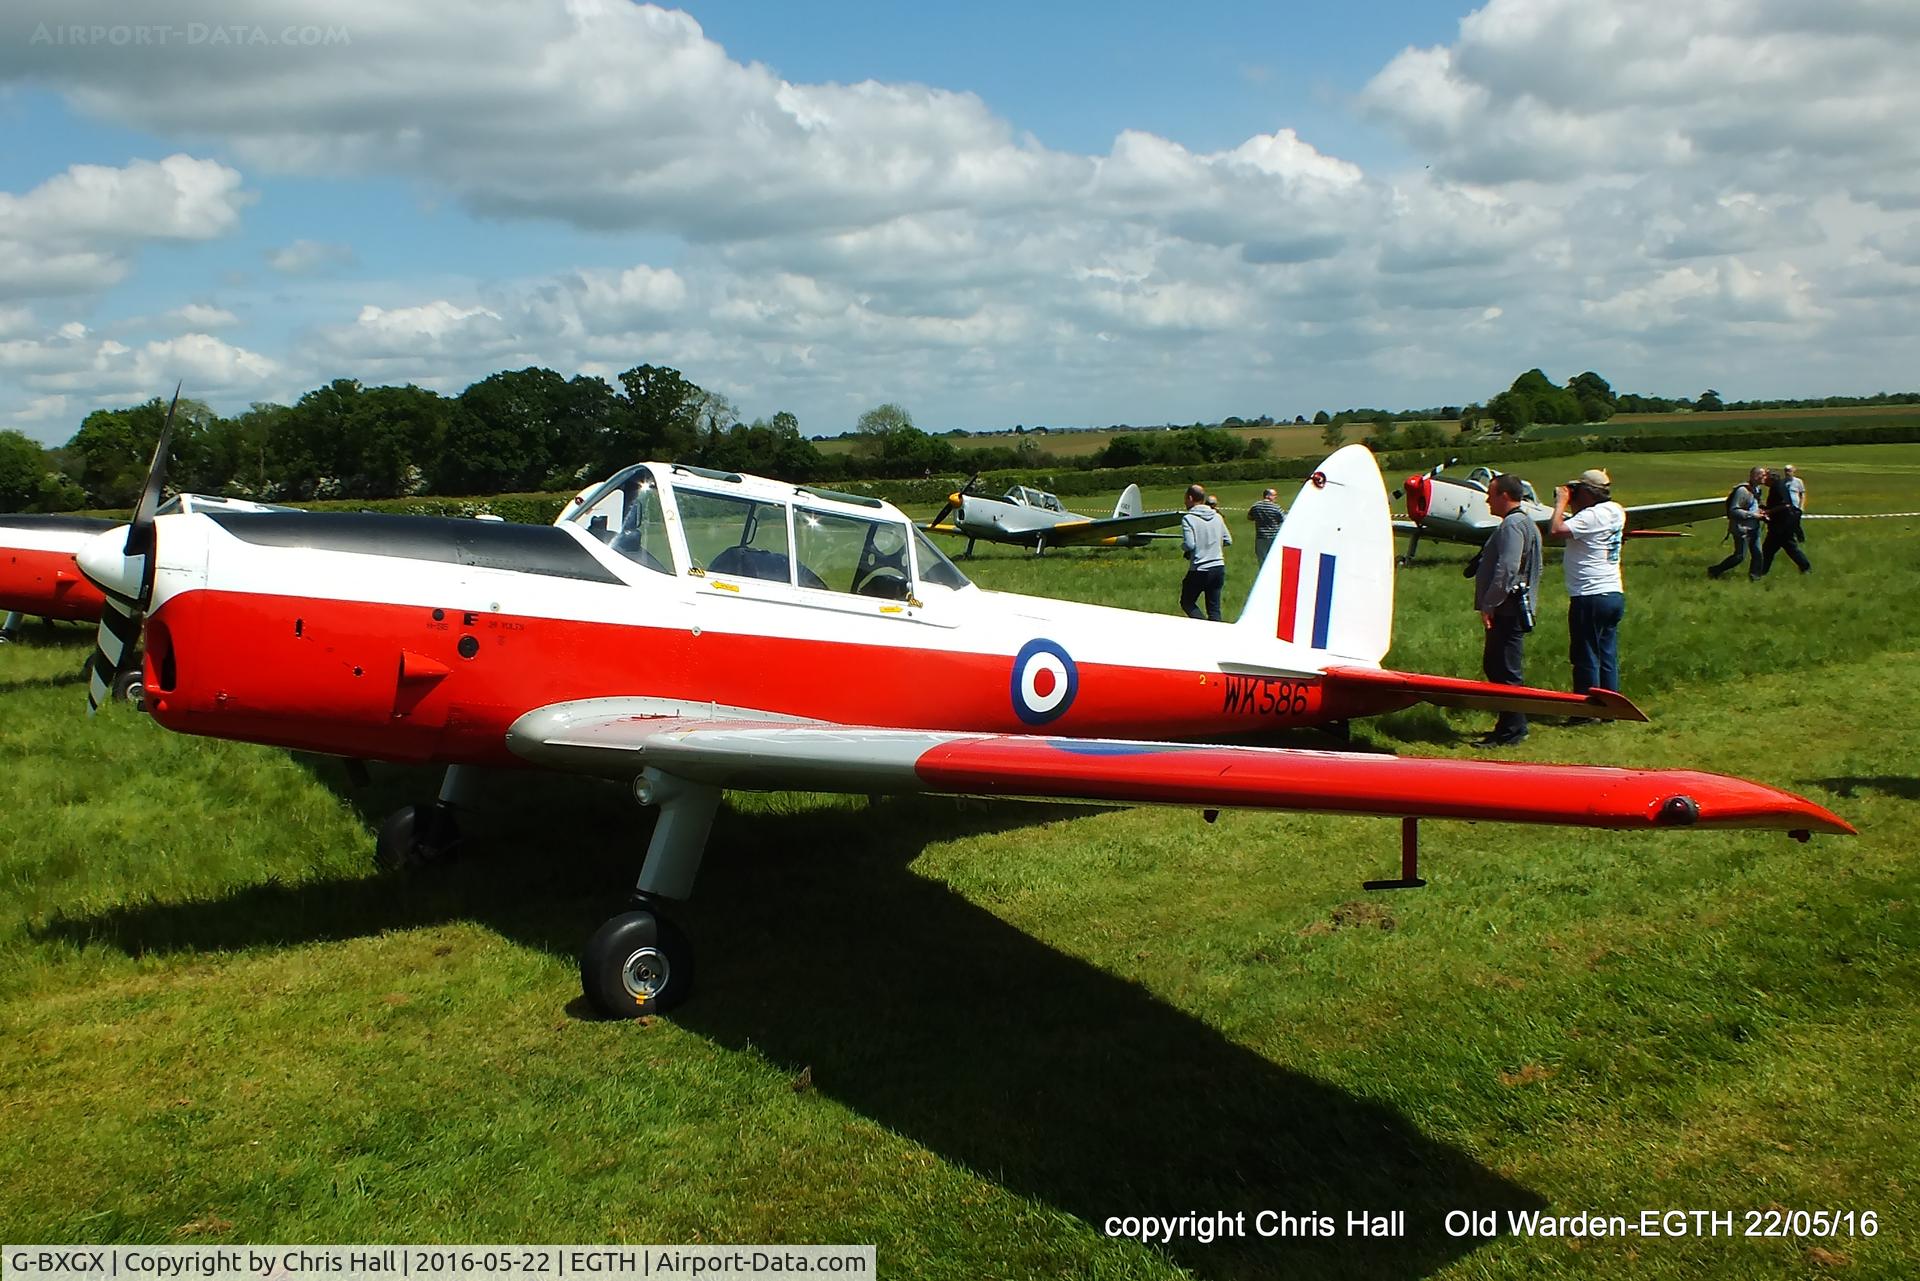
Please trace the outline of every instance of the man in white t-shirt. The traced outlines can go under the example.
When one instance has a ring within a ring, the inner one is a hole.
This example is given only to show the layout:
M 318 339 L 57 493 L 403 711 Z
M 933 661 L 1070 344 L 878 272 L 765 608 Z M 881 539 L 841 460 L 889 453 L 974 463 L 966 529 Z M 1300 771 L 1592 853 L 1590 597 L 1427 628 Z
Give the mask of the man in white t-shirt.
M 1566 540 L 1564 567 L 1570 599 L 1569 622 L 1573 691 L 1584 694 L 1595 688 L 1619 691 L 1618 628 L 1624 613 L 1624 593 L 1620 557 L 1626 523 L 1624 508 L 1611 500 L 1611 478 L 1601 469 L 1589 469 L 1576 479 L 1557 488 L 1549 532 Z

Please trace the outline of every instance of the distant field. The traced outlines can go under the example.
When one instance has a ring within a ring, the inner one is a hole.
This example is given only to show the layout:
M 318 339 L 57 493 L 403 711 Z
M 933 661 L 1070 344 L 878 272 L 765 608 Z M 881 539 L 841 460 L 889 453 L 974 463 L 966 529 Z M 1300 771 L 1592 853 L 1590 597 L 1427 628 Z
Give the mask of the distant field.
M 1016 447 L 1028 440 L 1034 441 L 1037 448 L 1063 458 L 1081 457 L 1097 452 L 1119 435 L 1150 435 L 1161 429 L 1132 428 L 1121 431 L 1109 430 L 1019 435 L 994 434 L 945 437 L 958 449 Z M 1238 437 L 1270 440 L 1273 456 L 1296 457 L 1326 452 L 1321 437 L 1324 427 L 1308 425 L 1277 425 L 1269 427 L 1244 427 L 1223 429 Z M 852 452 L 855 442 L 851 436 L 814 442 L 823 453 L 836 454 Z M 1350 423 L 1347 428 L 1348 442 L 1361 440 L 1370 428 L 1368 423 Z M 1451 432 L 1456 424 L 1441 424 Z
M 1799 425 L 1819 425 L 1823 420 L 1845 418 L 1920 417 L 1920 405 L 1875 405 L 1875 406 L 1745 410 L 1704 413 L 1692 412 L 1633 414 L 1618 414 L 1613 422 L 1635 425 L 1679 423 L 1705 425 L 1716 423 L 1784 422 Z
M 883 1278 L 1145 1281 L 1472 1281 L 1909 1279 L 1920 1275 L 1920 1128 L 1920 519 L 1822 522 L 1809 532 L 1814 575 L 1708 582 L 1720 530 L 1628 545 L 1622 674 L 1654 723 L 1538 728 L 1516 759 L 1716 770 L 1799 790 L 1860 826 L 1852 840 L 1704 830 L 1633 833 L 1436 822 L 1423 827 L 1425 889 L 1374 896 L 1358 886 L 1399 866 L 1392 820 L 975 802 L 728 793 L 686 922 L 701 949 L 701 987 L 685 1008 L 645 1026 L 583 1017 L 575 950 L 629 889 L 653 819 L 619 789 L 516 773 L 497 780 L 478 849 L 418 877 L 376 875 L 371 830 L 433 777 L 391 766 L 356 787 L 336 761 L 168 733 L 122 706 L 84 718 L 85 628 L 31 626 L 0 657 L 0 1222 L 13 1242 L 875 1242 Z M 963 567 L 981 586 L 1172 613 L 1182 560 L 1166 546 L 1045 555 L 987 546 Z M 1458 547 L 1436 546 L 1396 576 L 1395 666 L 1477 676 L 1480 638 Z M 1110 1216 L 1266 1209 L 1302 1215 L 1405 1209 L 1408 1235 L 1131 1243 L 1105 1235 Z M 1795 450 L 1817 512 L 1919 509 L 1920 445 Z M 1552 458 L 1523 468 L 1537 486 L 1604 464 L 1627 502 L 1720 493 L 1750 459 L 1731 453 Z M 1736 1236 L 1527 1238 L 1505 1231 L 1509 1209 L 1564 1215 L 1703 1209 L 1732 1213 Z M 1361 744 L 1409 755 L 1466 756 L 1491 717 L 1416 709 L 1355 726 Z M 1536 683 L 1566 685 L 1566 599 L 1556 554 L 1526 658 Z M 1795 1237 L 1743 1235 L 1765 1210 L 1851 1212 L 1851 1227 Z M 1499 1236 L 1448 1234 L 1450 1210 L 1498 1211 Z M 1229 551 L 1229 618 L 1251 578 L 1246 540 Z M 1220 487 L 1237 532 L 1258 484 Z
M 1920 425 L 1920 404 L 1842 408 L 1760 410 L 1702 413 L 1620 414 L 1605 423 L 1532 426 L 1523 435 L 1527 440 L 1560 439 L 1575 436 L 1624 435 L 1640 431 L 1675 432 L 1718 432 L 1774 428 L 1804 430 L 1911 423 Z

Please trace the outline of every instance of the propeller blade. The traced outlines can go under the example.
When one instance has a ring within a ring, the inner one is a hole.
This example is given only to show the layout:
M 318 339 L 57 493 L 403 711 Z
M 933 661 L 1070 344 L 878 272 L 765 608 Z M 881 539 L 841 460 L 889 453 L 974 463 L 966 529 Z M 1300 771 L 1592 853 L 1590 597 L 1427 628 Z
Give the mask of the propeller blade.
M 98 567 L 100 576 L 88 574 L 103 590 L 104 602 L 94 653 L 88 664 L 88 713 L 90 717 L 112 696 L 113 688 L 138 646 L 143 615 L 151 603 L 156 559 L 156 514 L 164 488 L 173 425 L 182 386 L 178 383 L 160 432 L 141 493 L 128 528 L 119 569 L 130 561 L 139 561 L 138 586 L 130 598 L 126 594 L 131 574 L 114 574 L 105 566 Z M 83 573 L 88 562 L 82 558 Z
M 927 527 L 930 529 L 941 524 L 949 514 L 959 507 L 963 498 L 970 492 L 980 473 L 977 469 L 968 479 L 961 489 L 950 494 L 946 503 L 929 523 Z
M 154 518 L 162 496 L 170 450 L 171 432 L 182 386 L 178 384 L 164 419 L 143 487 L 130 523 L 125 551 L 128 556 L 145 556 L 152 550 Z
M 111 698 L 114 682 L 119 677 L 123 664 L 136 647 L 140 635 L 141 621 L 139 614 L 110 593 L 105 598 L 99 627 L 96 634 L 96 647 L 88 666 L 88 716 L 94 716 L 101 705 Z

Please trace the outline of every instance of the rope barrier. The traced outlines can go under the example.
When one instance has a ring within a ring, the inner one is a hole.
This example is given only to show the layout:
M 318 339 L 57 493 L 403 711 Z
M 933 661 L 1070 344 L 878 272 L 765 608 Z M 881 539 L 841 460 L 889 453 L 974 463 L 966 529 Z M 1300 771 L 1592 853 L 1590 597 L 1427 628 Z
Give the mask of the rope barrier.
M 1920 517 L 1920 512 L 1891 512 L 1889 513 L 1839 514 L 1802 514 L 1801 520 L 1850 520 L 1892 518 L 1911 518 Z

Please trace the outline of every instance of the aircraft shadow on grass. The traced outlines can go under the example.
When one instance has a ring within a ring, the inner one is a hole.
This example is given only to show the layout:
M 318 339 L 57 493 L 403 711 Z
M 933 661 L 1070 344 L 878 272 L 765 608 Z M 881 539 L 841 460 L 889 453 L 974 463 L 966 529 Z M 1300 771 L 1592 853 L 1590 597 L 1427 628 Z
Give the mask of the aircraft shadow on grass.
M 700 991 L 672 1020 L 726 1048 L 753 1051 L 811 1077 L 814 1089 L 1014 1193 L 1053 1205 L 1099 1230 L 1110 1215 L 1246 1211 L 1250 1240 L 1168 1246 L 1171 1259 L 1202 1276 L 1422 1277 L 1478 1244 L 1443 1233 L 1448 1209 L 1540 1208 L 1545 1201 L 1456 1148 L 1428 1137 L 1403 1113 L 1273 1063 L 1132 982 L 1054 949 L 909 866 L 928 843 L 1020 829 L 1094 811 L 1088 807 L 995 802 L 966 807 L 919 798 L 782 815 L 721 811 L 695 898 L 681 917 L 700 944 Z M 116 946 L 132 954 L 232 949 L 351 938 L 454 920 L 476 920 L 514 940 L 560 956 L 575 954 L 582 920 L 595 919 L 632 879 L 650 822 L 617 792 L 563 779 L 559 795 L 543 785 L 544 805 L 514 804 L 511 780 L 493 802 L 504 810 L 492 857 L 480 853 L 404 883 L 383 877 L 251 886 L 216 902 L 144 903 L 51 922 L 40 933 Z M 1341 1236 L 1252 1239 L 1253 1216 L 1261 1209 L 1332 1215 Z M 309 766 L 373 820 L 417 780 L 387 778 L 350 792 L 335 764 Z M 1347 1211 L 1406 1209 L 1408 1236 L 1393 1241 L 1345 1237 Z M 1169 930 L 1182 929 L 1177 902 L 1153 908 Z
M 1889 796 L 1912 800 L 1920 800 L 1920 777 L 1879 775 L 1875 776 L 1850 776 L 1801 780 L 1799 786 L 1811 788 L 1823 788 L 1842 798 L 1852 798 L 1862 791 L 1875 792 Z

